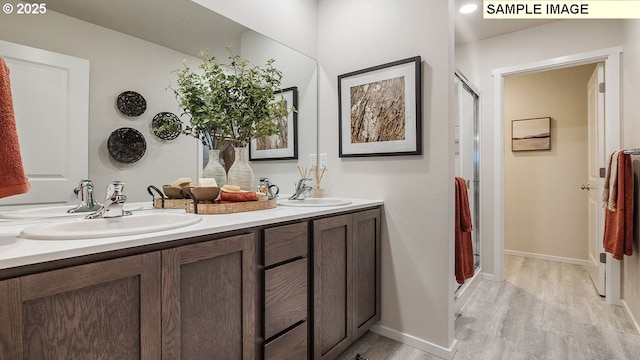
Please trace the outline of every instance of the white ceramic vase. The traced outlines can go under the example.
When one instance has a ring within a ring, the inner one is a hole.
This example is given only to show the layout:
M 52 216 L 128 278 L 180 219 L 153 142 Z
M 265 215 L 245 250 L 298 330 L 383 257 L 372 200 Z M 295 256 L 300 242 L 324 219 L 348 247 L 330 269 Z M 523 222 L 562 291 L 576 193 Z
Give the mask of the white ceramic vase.
M 216 149 L 216 150 L 208 150 L 209 158 L 208 163 L 204 168 L 202 173 L 203 177 L 208 178 L 214 178 L 219 187 L 221 187 L 227 183 L 227 175 L 226 171 L 224 167 L 220 161 L 220 151 Z
M 228 184 L 239 186 L 242 190 L 255 191 L 254 186 L 254 173 L 248 162 L 248 146 L 238 147 L 234 146 L 235 159 L 232 165 L 229 169 L 228 176 Z

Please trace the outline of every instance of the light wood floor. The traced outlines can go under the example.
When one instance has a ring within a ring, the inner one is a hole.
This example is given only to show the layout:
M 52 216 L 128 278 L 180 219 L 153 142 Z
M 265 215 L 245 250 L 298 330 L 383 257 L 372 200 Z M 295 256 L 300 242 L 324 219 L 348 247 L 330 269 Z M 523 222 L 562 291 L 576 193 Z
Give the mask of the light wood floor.
M 579 266 L 515 256 L 505 256 L 505 282 L 497 283 L 483 280 L 455 321 L 455 336 L 458 341 L 457 351 L 452 360 L 534 360 L 589 360 L 640 359 L 640 336 L 622 307 L 609 305 L 597 294 L 587 273 Z M 368 333 L 340 356 L 338 360 L 353 360 L 358 353 L 370 360 L 436 360 L 440 358 L 373 333 Z

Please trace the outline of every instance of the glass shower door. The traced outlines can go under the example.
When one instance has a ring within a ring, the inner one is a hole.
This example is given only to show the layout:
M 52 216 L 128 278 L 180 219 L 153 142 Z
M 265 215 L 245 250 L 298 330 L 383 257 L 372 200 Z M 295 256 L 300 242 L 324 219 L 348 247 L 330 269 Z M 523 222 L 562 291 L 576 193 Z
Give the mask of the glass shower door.
M 466 80 L 462 74 L 456 73 L 455 79 L 456 85 L 456 95 L 457 99 L 455 133 L 455 148 L 456 176 L 460 176 L 466 180 L 473 227 L 472 240 L 476 272 L 480 267 L 479 206 L 479 123 L 479 97 L 477 93 Z

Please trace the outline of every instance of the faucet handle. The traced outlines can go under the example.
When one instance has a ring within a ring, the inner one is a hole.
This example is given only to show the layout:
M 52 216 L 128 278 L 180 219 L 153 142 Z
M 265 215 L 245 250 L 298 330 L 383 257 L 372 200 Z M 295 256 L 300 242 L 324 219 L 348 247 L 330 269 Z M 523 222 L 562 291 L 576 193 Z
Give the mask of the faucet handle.
M 84 188 L 93 188 L 93 183 L 91 180 L 87 179 L 84 179 L 79 182 L 78 186 L 73 189 L 74 194 L 78 195 L 82 190 Z
M 124 188 L 125 182 L 121 181 L 112 181 L 107 187 L 106 194 L 107 198 L 109 198 L 115 196 L 125 196 L 122 192 L 123 188 Z

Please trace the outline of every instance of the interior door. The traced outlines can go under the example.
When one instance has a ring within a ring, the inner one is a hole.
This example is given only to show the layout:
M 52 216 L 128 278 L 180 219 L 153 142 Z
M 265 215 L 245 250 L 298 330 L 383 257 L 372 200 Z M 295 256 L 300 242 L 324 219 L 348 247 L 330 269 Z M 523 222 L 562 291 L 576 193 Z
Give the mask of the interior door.
M 0 205 L 61 204 L 76 200 L 73 190 L 82 179 L 86 179 L 88 175 L 88 127 L 89 61 L 87 60 L 0 40 L 0 53 L 10 69 L 10 77 L 17 129 L 24 168 L 32 189 L 27 193 L 0 199 Z
M 588 244 L 589 263 L 586 267 L 599 294 L 604 297 L 606 282 L 605 264 L 600 261 L 600 254 L 604 254 L 602 239 L 604 228 L 604 211 L 601 205 L 601 197 L 604 180 L 600 175 L 600 169 L 606 166 L 604 143 L 604 93 L 600 88 L 600 84 L 604 82 L 604 65 L 599 62 L 588 83 L 588 171 L 587 184 L 581 187 L 588 192 Z

